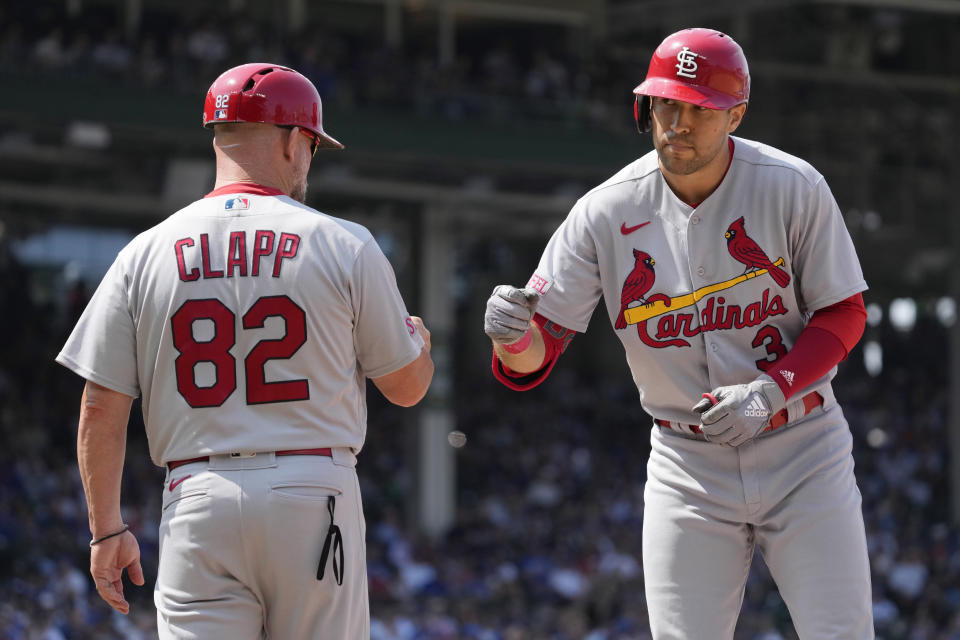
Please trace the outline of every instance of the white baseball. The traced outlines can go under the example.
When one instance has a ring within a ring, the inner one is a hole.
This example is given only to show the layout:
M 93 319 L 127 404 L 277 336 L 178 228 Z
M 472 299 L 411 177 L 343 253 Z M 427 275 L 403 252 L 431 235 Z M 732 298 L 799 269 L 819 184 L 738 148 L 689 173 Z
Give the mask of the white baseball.
M 460 448 L 464 446 L 467 441 L 467 437 L 465 433 L 458 430 L 453 430 L 448 435 L 448 441 L 451 446 L 455 448 Z

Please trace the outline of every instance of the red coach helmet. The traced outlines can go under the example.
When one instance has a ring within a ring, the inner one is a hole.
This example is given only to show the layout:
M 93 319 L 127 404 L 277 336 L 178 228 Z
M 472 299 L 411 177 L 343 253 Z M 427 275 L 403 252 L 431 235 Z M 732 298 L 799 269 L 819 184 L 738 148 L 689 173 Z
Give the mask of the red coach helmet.
M 641 100 L 641 96 L 653 96 L 672 99 L 714 109 L 725 110 L 749 100 L 750 79 L 747 60 L 740 46 L 729 36 L 716 30 L 701 28 L 690 28 L 671 34 L 657 47 L 651 59 L 646 78 L 633 92 L 636 96 L 635 111 L 638 127 L 643 131 L 649 131 L 649 100 Z
M 224 72 L 211 85 L 206 95 L 203 116 L 203 126 L 208 128 L 218 124 L 246 122 L 296 126 L 310 131 L 318 137 L 321 147 L 343 149 L 342 144 L 324 132 L 322 124 L 322 108 L 320 96 L 311 81 L 291 68 L 267 63 L 250 63 L 235 67 Z

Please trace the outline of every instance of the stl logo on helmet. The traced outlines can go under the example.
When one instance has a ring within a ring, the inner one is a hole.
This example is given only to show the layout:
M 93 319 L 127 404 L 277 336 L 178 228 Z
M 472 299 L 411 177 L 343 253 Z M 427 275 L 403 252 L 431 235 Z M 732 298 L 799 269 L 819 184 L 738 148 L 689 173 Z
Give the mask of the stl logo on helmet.
M 677 54 L 678 65 L 676 65 L 677 71 L 676 75 L 688 78 L 695 79 L 698 66 L 696 58 L 700 55 L 692 51 L 686 45 Z

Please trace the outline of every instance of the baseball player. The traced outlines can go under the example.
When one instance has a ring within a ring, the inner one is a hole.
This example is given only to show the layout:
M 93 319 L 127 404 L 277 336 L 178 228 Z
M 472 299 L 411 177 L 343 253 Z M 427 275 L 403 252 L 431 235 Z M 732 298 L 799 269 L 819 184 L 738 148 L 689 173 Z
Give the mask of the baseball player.
M 369 638 L 369 617 L 362 505 L 354 465 L 366 435 L 365 380 L 370 378 L 389 401 L 406 407 L 421 400 L 431 381 L 430 335 L 419 318 L 408 316 L 389 263 L 366 228 L 313 210 L 303 204 L 310 160 L 318 148 L 343 148 L 323 130 L 320 97 L 310 81 L 290 68 L 269 64 L 245 64 L 227 71 L 214 81 L 205 98 L 203 124 L 213 129 L 217 168 L 215 190 L 135 238 L 117 257 L 56 360 L 87 379 L 81 406 L 78 440 L 78 460 L 89 509 L 92 573 L 100 596 L 121 613 L 128 612 L 121 579 L 124 568 L 134 584 L 144 584 L 137 542 L 121 515 L 120 490 L 126 426 L 132 399 L 140 394 L 151 459 L 168 470 L 163 486 L 159 565 L 154 595 L 160 638 Z
M 860 496 L 854 476 L 850 432 L 830 386 L 837 365 L 861 337 L 866 316 L 861 294 L 866 286 L 850 237 L 824 177 L 806 162 L 763 144 L 732 136 L 746 113 L 750 82 L 748 65 L 740 46 L 724 33 L 706 29 L 687 29 L 667 37 L 654 52 L 645 80 L 634 90 L 637 127 L 651 132 L 655 148 L 582 197 L 552 237 L 527 287 L 497 286 L 487 304 L 484 328 L 494 343 L 493 374 L 508 387 L 525 391 L 545 379 L 575 332 L 583 332 L 602 294 L 612 327 L 621 341 L 645 411 L 654 418 L 645 490 L 643 561 L 647 604 L 653 636 L 658 639 L 732 638 L 754 550 L 762 552 L 802 639 L 873 638 L 870 579 Z

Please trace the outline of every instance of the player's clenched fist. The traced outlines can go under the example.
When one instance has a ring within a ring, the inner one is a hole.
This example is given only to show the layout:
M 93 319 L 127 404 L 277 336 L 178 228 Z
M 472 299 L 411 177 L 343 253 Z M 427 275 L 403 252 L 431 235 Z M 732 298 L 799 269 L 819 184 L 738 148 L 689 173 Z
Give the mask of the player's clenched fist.
M 738 446 L 757 436 L 769 422 L 773 414 L 783 408 L 786 403 L 782 392 L 776 382 L 767 376 L 763 375 L 751 383 L 737 385 L 718 387 L 693 407 L 694 411 L 701 414 L 700 430 L 708 441 L 731 446 Z
M 492 294 L 488 300 L 484 320 L 484 331 L 493 341 L 503 345 L 508 345 L 518 341 L 523 337 L 529 328 L 539 301 L 539 294 L 531 289 L 521 289 L 508 285 L 500 285 L 495 287 Z

